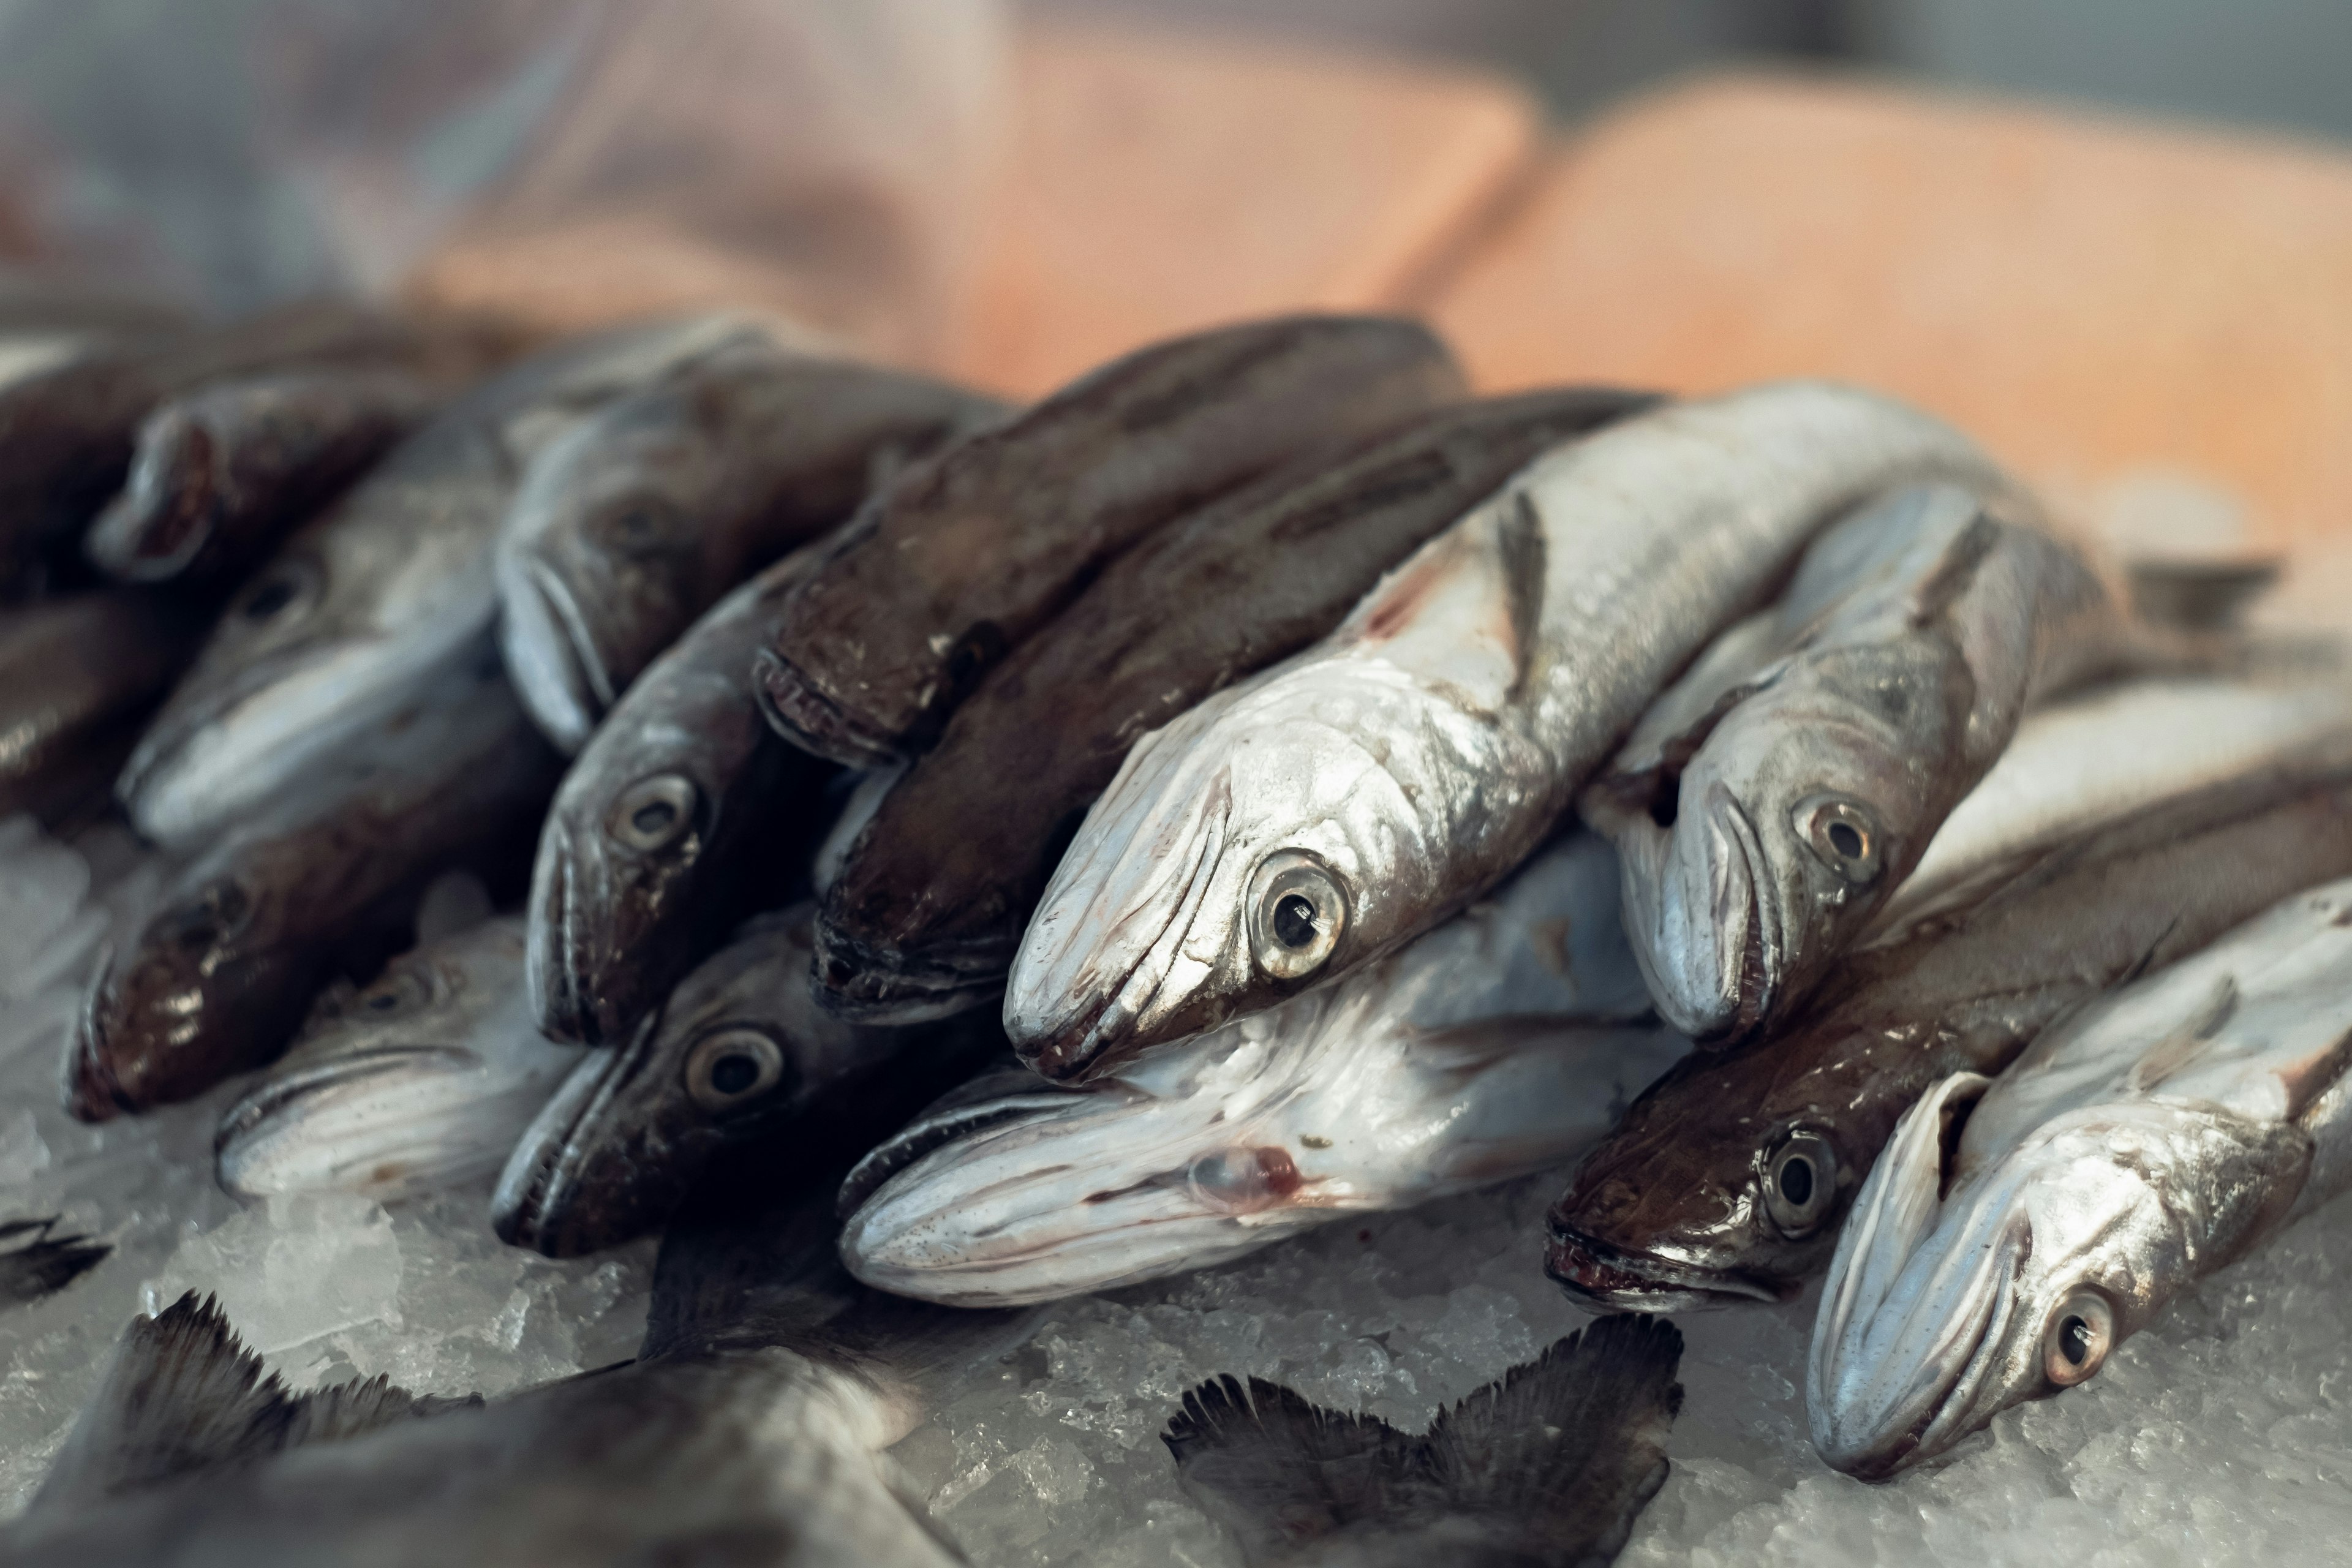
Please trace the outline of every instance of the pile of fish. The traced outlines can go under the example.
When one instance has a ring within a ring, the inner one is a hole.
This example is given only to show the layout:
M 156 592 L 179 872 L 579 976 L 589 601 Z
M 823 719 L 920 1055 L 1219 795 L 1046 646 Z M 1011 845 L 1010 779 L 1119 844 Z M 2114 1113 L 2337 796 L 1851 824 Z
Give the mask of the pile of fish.
M 292 1394 L 194 1297 L 136 1322 L 8 1549 L 24 1562 L 636 1561 L 671 1552 L 846 1563 L 958 1561 L 880 1451 L 1021 1338 L 1037 1303 L 1218 1264 L 1304 1227 L 1580 1163 L 1528 1260 L 1611 1315 L 1462 1403 L 1421 1437 L 1228 1378 L 1188 1394 L 1165 1433 L 1183 1486 L 1255 1563 L 1606 1562 L 1664 1479 L 1680 1338 L 1653 1313 L 1790 1297 L 1827 1275 L 1806 1388 L 1822 1455 L 1871 1479 L 1946 1451 L 2007 1405 L 2079 1384 L 2171 1296 L 2351 1183 L 2352 679 L 2181 611 L 2152 620 L 1965 435 L 1864 390 L 1793 381 L 1686 401 L 1591 386 L 1474 398 L 1445 345 L 1410 321 L 1303 315 L 1216 329 L 1138 350 L 1027 407 L 850 357 L 781 321 L 724 313 L 538 343 L 493 323 L 321 305 L 206 326 L 134 299 L 0 284 L 0 805 L 68 835 L 119 813 L 169 865 L 153 908 L 92 973 L 63 1074 L 75 1116 L 132 1116 L 247 1076 L 218 1125 L 216 1178 L 242 1196 L 344 1191 L 386 1202 L 493 1183 L 488 1224 L 507 1242 L 566 1258 L 661 1232 L 652 1322 L 635 1362 L 488 1403 L 367 1382 Z M 68 1289 L 98 1245 L 27 1215 L 1 1230 L 0 1294 Z

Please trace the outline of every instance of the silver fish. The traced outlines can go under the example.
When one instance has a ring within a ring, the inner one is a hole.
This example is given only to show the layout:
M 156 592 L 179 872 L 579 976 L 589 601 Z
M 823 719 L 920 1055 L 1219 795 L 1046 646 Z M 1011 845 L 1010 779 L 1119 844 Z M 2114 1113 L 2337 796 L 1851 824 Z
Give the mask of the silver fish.
M 2148 1323 L 2172 1298 L 2352 1184 L 2352 879 L 2295 895 L 2162 972 L 2113 994 L 2049 1031 L 1997 1080 L 1965 1072 L 1946 1079 L 1906 1115 L 1866 1182 L 1838 1245 L 1811 1344 L 1807 1393 L 1815 1447 L 1837 1468 L 1877 1479 L 1941 1453 L 2013 1404 L 2053 1394 L 2095 1375 L 2117 1343 Z
M 364 990 L 335 987 L 321 998 L 289 1053 L 223 1116 L 215 1139 L 216 1173 L 224 1189 L 242 1196 L 334 1190 L 389 1202 L 488 1177 L 499 1169 L 533 1116 L 582 1056 L 578 1049 L 548 1042 L 532 1025 L 523 978 L 524 934 L 520 917 L 498 918 L 396 959 Z
M 1997 518 L 1978 496 L 1951 485 L 1904 489 L 1864 507 L 1813 542 L 1780 605 L 1760 618 L 1768 648 L 1756 659 L 1757 621 L 1734 628 L 1659 700 L 1580 803 L 1586 819 L 1612 837 L 1623 859 L 1628 926 L 1663 1017 L 1703 1041 L 1730 1038 L 1759 1029 L 1805 993 L 1911 871 L 1944 818 L 1998 760 L 2029 704 L 2124 664 L 2137 638 L 2106 586 L 2074 551 L 2029 525 Z
M 299 530 L 241 592 L 131 759 L 117 789 L 141 832 L 169 846 L 194 843 L 275 796 L 357 731 L 381 721 L 421 685 L 490 645 L 497 604 L 489 557 L 498 527 L 529 460 L 586 414 L 648 377 L 760 331 L 741 317 L 719 316 L 604 333 L 531 358 L 477 388 L 425 426 L 329 510 Z
M 1778 582 L 1811 533 L 1863 499 L 1896 484 L 1945 479 L 1996 493 L 2004 482 L 1966 438 L 1915 411 L 1853 389 L 1792 382 L 1650 412 L 1583 437 L 1537 462 L 1389 575 L 1322 644 L 1216 695 L 1138 742 L 1058 867 L 1013 964 L 1003 1016 L 1017 1049 L 1048 1077 L 1089 1077 L 1149 1047 L 1206 1028 L 1364 963 L 1438 922 L 1523 861 L 1662 687 L 1725 626 Z
M 1394 1209 L 1559 1163 L 1604 1131 L 1636 1092 L 1685 1052 L 1686 1040 L 1640 1022 L 1649 1005 L 1617 918 L 1616 858 L 1601 839 L 1578 833 L 1540 856 L 1490 900 L 1349 978 L 1159 1052 L 1085 1090 L 1040 1089 L 1033 1077 L 990 1100 L 959 1095 L 878 1149 L 853 1172 L 843 1199 L 858 1204 L 843 1234 L 843 1255 L 855 1276 L 894 1293 L 961 1305 L 1011 1305 L 1126 1285 L 1219 1262 L 1350 1213 Z

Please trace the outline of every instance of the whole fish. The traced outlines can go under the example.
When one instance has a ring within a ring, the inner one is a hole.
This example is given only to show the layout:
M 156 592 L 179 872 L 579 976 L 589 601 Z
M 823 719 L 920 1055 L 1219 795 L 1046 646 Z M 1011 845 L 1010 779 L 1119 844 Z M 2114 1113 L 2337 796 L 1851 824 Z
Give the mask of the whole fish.
M 501 532 L 497 555 L 505 656 L 528 708 L 558 746 L 574 752 L 630 682 L 709 606 L 757 569 L 846 520 L 874 484 L 949 438 L 1000 416 L 1004 405 L 963 390 L 895 371 L 786 352 L 770 343 L 688 363 L 586 419 L 536 462 Z
M 1391 317 L 1294 316 L 1203 331 L 1139 350 L 1099 368 L 1013 418 L 957 442 L 911 468 L 866 506 L 832 562 L 801 588 L 792 614 L 761 659 L 760 689 L 769 720 L 798 745 L 852 765 L 876 766 L 929 746 L 947 715 L 989 669 L 1045 624 L 1113 557 L 1207 500 L 1320 447 L 1365 437 L 1465 394 L 1461 374 L 1445 347 L 1422 325 Z
M 1054 1079 L 1094 1076 L 1148 1047 L 1209 1027 L 1364 963 L 1450 915 L 1526 858 L 1661 688 L 1726 626 L 1778 583 L 1811 535 L 1861 500 L 1895 484 L 1948 479 L 1995 492 L 2002 481 L 1964 437 L 1898 404 L 1830 384 L 1790 382 L 1648 412 L 1587 437 L 1539 460 L 1392 572 L 1323 643 L 1212 697 L 1138 742 L 1058 865 L 1007 983 L 1005 1025 L 1023 1058 Z
M 1438 411 L 1341 457 L 1287 468 L 1170 525 L 1118 560 L 1044 632 L 1013 651 L 949 720 L 940 742 L 883 798 L 824 902 L 818 976 L 825 1003 L 846 1016 L 877 1019 L 994 999 L 1061 847 L 1138 736 L 1174 718 L 1203 696 L 1323 637 L 1388 568 L 1547 448 L 1654 401 L 1641 395 L 1583 387 L 1482 401 Z
M 824 786 L 835 769 L 786 744 L 762 722 L 751 692 L 751 658 L 781 616 L 793 584 L 817 553 L 813 547 L 771 567 L 711 609 L 628 689 L 567 772 L 540 836 L 530 900 L 529 986 L 539 1026 L 553 1037 L 593 1044 L 624 1042 L 693 966 L 717 949 L 745 916 L 794 896 L 825 822 Z
M 1426 1435 L 1410 1438 L 1374 1415 L 1349 1415 L 1314 1405 L 1292 1389 L 1260 1379 L 1215 1378 L 1192 1390 L 1162 1435 L 1187 1495 L 1234 1536 L 1247 1568 L 1402 1568 L 1435 1563 L 1508 1568 L 1599 1568 L 1621 1552 L 1639 1514 L 1662 1486 L 1671 1468 L 1664 1448 L 1684 1394 L 1675 1378 L 1683 1340 L 1672 1324 L 1622 1313 L 1592 1323 L 1441 1413 Z
M 312 775 L 299 794 L 198 854 L 176 870 L 138 938 L 95 976 L 68 1051 L 68 1109 L 89 1121 L 195 1097 L 234 1073 L 264 1065 L 282 1051 L 322 983 L 339 963 L 363 975 L 404 943 L 419 894 L 436 873 L 460 866 L 495 871 L 515 861 L 555 782 L 556 760 L 520 710 L 489 649 L 472 668 L 456 671 L 353 738 L 330 771 Z
M 658 1229 L 707 1167 L 730 1148 L 765 1143 L 820 1149 L 835 1137 L 850 1104 L 865 1117 L 889 1103 L 909 1112 L 1003 1042 L 992 1021 L 982 1017 L 901 1029 L 863 1028 L 831 1017 L 816 1005 L 804 981 L 811 956 L 814 910 L 804 903 L 758 921 L 681 981 L 660 1013 L 630 1039 L 582 1058 L 512 1149 L 492 1201 L 493 1222 L 502 1239 L 560 1258 L 593 1251 Z
M 192 610 L 141 590 L 89 592 L 0 610 L 0 818 L 26 810 L 55 822 L 106 802 L 111 776 L 136 740 L 139 726 L 164 693 L 204 633 L 204 623 Z
M 298 1192 L 346 1191 L 386 1203 L 494 1175 L 556 1085 L 582 1059 L 578 1049 L 548 1042 L 532 1024 L 523 979 L 524 935 L 520 917 L 499 918 L 395 959 L 365 989 L 332 988 L 318 1002 L 292 1047 L 221 1119 L 215 1143 L 216 1173 L 224 1189 L 245 1197 Z
M 1906 1114 L 1864 1185 L 1832 1265 L 1809 1360 L 1808 1395 L 1815 1447 L 1838 1469 L 1876 1479 L 1942 1453 L 2013 1404 L 2057 1394 L 2096 1374 L 2116 1344 L 2148 1323 L 2172 1298 L 2352 1184 L 2352 879 L 2294 896 L 2169 968 L 2112 994 L 2050 1030 L 1998 1080 L 1963 1072 L 1943 1080 Z
M 1952 1071 L 1998 1072 L 2059 1016 L 2134 974 L 2193 950 L 2293 889 L 2352 868 L 2352 737 L 2340 730 L 2331 741 L 2130 815 L 2028 846 L 1975 881 L 1967 898 L 1942 902 L 1847 956 L 1811 1004 L 1783 1029 L 1731 1050 L 1691 1058 L 1653 1085 L 1583 1164 L 1551 1214 L 1550 1273 L 1571 1290 L 1612 1305 L 1657 1310 L 1793 1296 L 1827 1262 L 1838 1223 L 1904 1110 Z
M 1015 1070 L 987 1092 L 958 1093 L 860 1163 L 845 1189 L 844 1257 L 855 1276 L 895 1293 L 959 1305 L 1014 1305 L 1122 1286 L 1217 1263 L 1351 1213 L 1399 1208 L 1559 1163 L 1602 1132 L 1634 1093 L 1683 1054 L 1688 1041 L 1640 1023 L 1649 1005 L 1617 918 L 1617 868 L 1605 842 L 1580 833 L 1543 854 L 1496 897 L 1350 978 L 1173 1047 L 1084 1090 L 1047 1089 Z
M 1813 542 L 1780 605 L 1756 623 L 1734 628 L 1646 714 L 1625 748 L 1582 797 L 1582 813 L 1620 847 L 1630 931 L 1663 1017 L 1699 1039 L 1721 1042 L 1759 1029 L 1806 992 L 1909 873 L 1944 818 L 1997 761 L 2029 704 L 2121 666 L 2139 638 L 2102 581 L 2072 549 L 2027 524 L 1999 519 L 1968 489 L 1944 485 L 1902 489 L 1864 506 Z
M 84 540 L 84 552 L 100 570 L 121 582 L 222 584 L 239 576 L 286 533 L 340 494 L 428 416 L 441 396 L 432 384 L 405 369 L 361 364 L 314 368 L 216 381 L 161 404 L 141 425 L 124 489 L 100 516 Z
M 678 363 L 759 332 L 745 319 L 721 316 L 605 332 L 532 357 L 483 384 L 421 428 L 327 511 L 299 530 L 244 588 L 129 762 L 118 790 L 142 833 L 173 847 L 199 841 L 268 801 L 454 666 L 471 665 L 493 641 L 497 601 L 490 565 L 492 542 L 525 466 L 546 444 L 602 404 Z

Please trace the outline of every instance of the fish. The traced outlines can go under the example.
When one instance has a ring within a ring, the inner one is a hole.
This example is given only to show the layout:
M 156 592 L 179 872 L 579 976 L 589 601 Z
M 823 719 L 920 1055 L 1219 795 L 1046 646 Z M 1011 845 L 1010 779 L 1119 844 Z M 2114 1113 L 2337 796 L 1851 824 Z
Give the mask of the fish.
M 890 790 L 851 849 L 823 905 L 817 976 L 825 1004 L 845 1016 L 882 1022 L 917 1011 L 993 1002 L 1059 853 L 1133 742 L 1211 692 L 1324 636 L 1388 568 L 1547 448 L 1656 401 L 1644 394 L 1569 387 L 1448 406 L 1335 458 L 1314 457 L 1211 503 L 1121 555 L 1044 631 L 1010 653 L 949 719 L 938 742 Z
M 231 599 L 221 622 L 131 757 L 116 788 L 135 826 L 145 837 L 175 849 L 202 842 L 274 799 L 429 683 L 495 649 L 496 597 L 489 561 L 497 531 L 528 461 L 555 437 L 602 404 L 678 363 L 760 332 L 748 317 L 711 316 L 598 333 L 527 359 L 458 398 L 395 448 L 362 481 L 295 532 Z
M 1467 392 L 1448 349 L 1423 325 L 1394 317 L 1298 315 L 1223 327 L 1150 345 L 1102 366 L 1010 419 L 958 441 L 911 467 L 866 505 L 824 569 L 801 586 L 793 612 L 759 658 L 758 687 L 767 718 L 793 743 L 849 766 L 878 767 L 928 748 L 949 713 L 989 670 L 1051 620 L 1115 556 L 1212 498 L 1316 450 L 1381 431 Z
M 1996 495 L 2007 483 L 1967 438 L 1905 405 L 1832 384 L 1792 382 L 1654 409 L 1586 436 L 1538 461 L 1393 570 L 1324 641 L 1214 694 L 1137 742 L 1055 868 L 1007 978 L 1004 1025 L 1022 1058 L 1047 1078 L 1084 1080 L 1138 1055 L 1343 973 L 1432 927 L 1509 873 L 1548 836 L 1658 691 L 1725 627 L 1776 588 L 1811 536 L 1862 500 L 1896 484 L 1946 479 Z
M 764 344 L 687 363 L 583 420 L 533 465 L 499 538 L 496 558 L 505 656 L 528 708 L 558 747 L 574 752 L 633 679 L 709 606 L 754 571 L 845 521 L 873 486 L 951 437 L 992 422 L 1006 411 L 1002 403 L 934 380 Z
M 1426 1562 L 1511 1568 L 1578 1568 L 1612 1563 L 1671 1469 L 1664 1445 L 1684 1398 L 1677 1374 L 1683 1338 L 1671 1322 L 1622 1313 L 1596 1321 L 1440 1413 L 1426 1435 L 1410 1437 L 1373 1415 L 1350 1415 L 1315 1405 L 1290 1388 L 1258 1378 L 1215 1377 L 1192 1389 L 1162 1433 L 1185 1494 L 1234 1537 L 1247 1568 L 1398 1568 Z
M 85 554 L 104 574 L 121 582 L 226 585 L 241 576 L 290 530 L 330 502 L 421 424 L 443 399 L 437 386 L 406 368 L 362 364 L 324 366 L 223 379 L 164 401 L 141 423 L 124 488 L 97 518 L 82 542 Z
M 2054 832 L 2015 851 L 1849 952 L 1809 1005 L 1782 1028 L 1734 1049 L 1690 1058 L 1650 1087 L 1582 1164 L 1549 1215 L 1549 1272 L 1572 1293 L 1611 1307 L 1661 1310 L 1790 1299 L 1828 1264 L 1840 1222 L 1902 1112 L 1950 1072 L 1998 1073 L 2062 1016 L 2137 974 L 2190 952 L 2295 888 L 2352 869 L 2352 732 L 2340 731 L 2113 819 Z M 2105 763 L 2128 767 L 2170 738 L 2164 731 Z M 2085 732 L 2115 746 L 2117 735 L 2093 723 Z
M 541 1037 L 530 1018 L 523 976 L 523 921 L 510 915 L 493 919 L 396 958 L 366 987 L 332 986 L 318 1000 L 291 1047 L 222 1117 L 215 1138 L 215 1171 L 222 1188 L 241 1197 L 325 1191 L 347 1192 L 388 1203 L 495 1176 L 532 1118 L 583 1054 Z
M 70 1231 L 58 1233 L 59 1215 L 0 1223 L 0 1307 L 30 1304 L 59 1292 L 111 1254 L 112 1246 Z
M 1541 855 L 1492 900 L 1352 976 L 1160 1052 L 1082 1089 L 1046 1085 L 1019 1069 L 950 1098 L 860 1162 L 844 1187 L 843 1255 L 854 1276 L 896 1294 L 969 1307 L 1024 1304 L 1133 1284 L 1221 1262 L 1349 1214 L 1396 1209 L 1559 1164 L 1604 1132 L 1633 1096 L 1686 1051 L 1689 1042 L 1656 1026 L 1617 917 L 1617 866 L 1604 841 L 1576 832 Z
M 1902 488 L 1865 504 L 1814 541 L 1779 605 L 1762 614 L 1763 648 L 1751 624 L 1733 628 L 1646 713 L 1629 742 L 1580 799 L 1581 814 L 1619 846 L 1634 944 L 1664 1018 L 1702 1042 L 1727 1043 L 1762 1028 L 1810 989 L 1911 871 L 1944 818 L 1997 761 L 2028 706 L 2130 667 L 2147 641 L 2083 556 L 2026 519 L 2003 519 L 1965 488 L 1934 485 Z
M 28 270 L 0 265 L 0 336 L 13 337 L 51 332 L 86 332 L 122 337 L 183 332 L 191 326 L 187 311 L 180 303 L 158 295 L 62 272 Z
M 2295 894 L 2169 967 L 2105 995 L 2046 1032 L 2000 1078 L 1965 1072 L 1944 1079 L 1906 1112 L 1862 1188 L 1831 1267 L 1809 1353 L 1806 1384 L 1812 1439 L 1825 1461 L 1848 1474 L 1880 1480 L 1945 1453 L 2011 1405 L 2060 1394 L 2090 1379 L 2174 1298 L 2352 1184 L 2352 879 Z
M 492 1223 L 503 1240 L 555 1257 L 580 1256 L 658 1229 L 706 1169 L 730 1148 L 761 1144 L 819 1147 L 835 1136 L 853 1101 L 863 1114 L 896 1103 L 905 1115 L 1003 1044 L 985 1016 L 898 1029 L 862 1027 L 833 1018 L 817 1006 L 805 985 L 814 910 L 806 901 L 758 920 L 681 981 L 662 1009 L 631 1038 L 581 1059 L 513 1147 L 492 1197 Z
M 108 805 L 113 774 L 137 740 L 141 724 L 160 701 L 205 632 L 205 622 L 194 609 L 143 590 L 92 590 L 0 610 L 0 817 L 30 811 L 54 826 L 95 814 Z
M 712 608 L 626 690 L 567 771 L 540 835 L 529 900 L 528 983 L 536 1020 L 551 1037 L 590 1044 L 625 1042 L 688 971 L 716 950 L 744 918 L 793 899 L 806 877 L 811 848 L 826 826 L 825 792 L 836 769 L 788 745 L 763 724 L 751 693 L 751 659 L 818 550 L 810 546 L 767 569 Z
M 338 967 L 362 977 L 407 943 L 419 895 L 436 874 L 459 867 L 482 872 L 492 886 L 520 879 L 520 851 L 555 784 L 559 762 L 524 716 L 489 648 L 479 658 L 353 737 L 331 773 L 313 776 L 298 794 L 182 862 L 167 879 L 154 914 L 93 976 L 67 1047 L 67 1109 L 94 1121 L 191 1099 L 236 1073 L 268 1064 L 288 1046 L 314 996 Z

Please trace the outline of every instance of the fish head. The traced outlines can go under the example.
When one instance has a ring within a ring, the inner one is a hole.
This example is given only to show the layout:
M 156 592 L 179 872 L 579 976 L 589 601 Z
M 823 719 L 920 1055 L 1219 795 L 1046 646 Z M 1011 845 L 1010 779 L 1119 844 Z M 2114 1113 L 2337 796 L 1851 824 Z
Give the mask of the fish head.
M 2146 1100 L 2088 1106 L 2053 1117 L 1994 1161 L 1954 1181 L 1956 1127 L 1988 1080 L 1965 1073 L 1946 1080 L 1908 1112 L 1864 1188 L 1830 1272 L 1806 1373 L 1813 1442 L 1830 1465 L 1864 1479 L 1881 1479 L 1946 1451 L 2011 1405 L 2056 1394 L 2095 1376 L 2122 1341 L 2147 1324 L 2175 1294 L 2252 1246 L 2283 1222 L 2309 1169 L 2311 1142 L 2293 1124 L 2256 1121 L 2210 1106 Z

